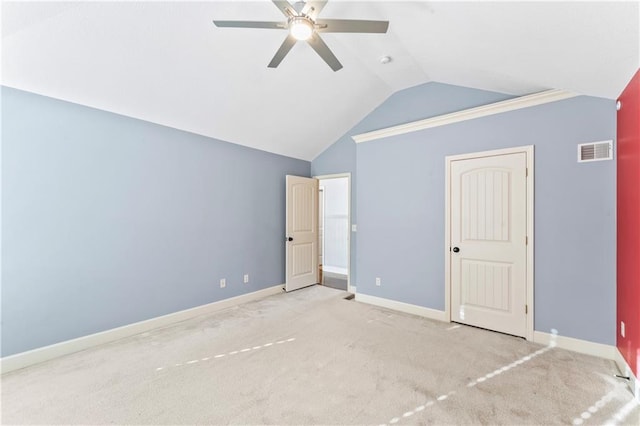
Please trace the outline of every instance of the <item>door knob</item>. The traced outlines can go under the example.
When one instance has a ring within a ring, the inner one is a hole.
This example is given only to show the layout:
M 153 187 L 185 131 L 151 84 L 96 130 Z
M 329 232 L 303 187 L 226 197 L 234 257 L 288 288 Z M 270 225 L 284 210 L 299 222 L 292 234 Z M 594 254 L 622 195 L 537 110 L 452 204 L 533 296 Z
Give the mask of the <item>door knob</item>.
M 293 238 L 292 237 L 288 237 L 287 240 L 287 241 L 291 242 L 289 241 L 293 241 Z
M 457 247 L 453 247 L 452 251 L 455 253 L 457 253 L 461 250 Z

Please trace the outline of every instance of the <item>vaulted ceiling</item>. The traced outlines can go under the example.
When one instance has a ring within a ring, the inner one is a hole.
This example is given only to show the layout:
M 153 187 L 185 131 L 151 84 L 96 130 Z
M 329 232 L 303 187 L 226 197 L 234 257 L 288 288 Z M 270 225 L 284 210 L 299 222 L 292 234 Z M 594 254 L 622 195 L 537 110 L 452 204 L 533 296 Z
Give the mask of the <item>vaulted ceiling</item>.
M 518 95 L 556 88 L 615 100 L 639 66 L 640 12 L 639 2 L 547 2 L 329 1 L 321 14 L 322 18 L 390 20 L 387 34 L 323 34 L 324 40 L 345 67 L 334 73 L 306 43 L 298 42 L 277 69 L 266 67 L 287 34 L 285 30 L 216 28 L 211 20 L 250 20 L 283 21 L 282 13 L 268 0 L 257 1 L 159 2 L 2 2 L 2 84 L 8 86 L 292 157 L 311 160 L 395 91 L 425 82 L 434 81 Z M 379 62 L 384 54 L 393 58 L 387 65 Z

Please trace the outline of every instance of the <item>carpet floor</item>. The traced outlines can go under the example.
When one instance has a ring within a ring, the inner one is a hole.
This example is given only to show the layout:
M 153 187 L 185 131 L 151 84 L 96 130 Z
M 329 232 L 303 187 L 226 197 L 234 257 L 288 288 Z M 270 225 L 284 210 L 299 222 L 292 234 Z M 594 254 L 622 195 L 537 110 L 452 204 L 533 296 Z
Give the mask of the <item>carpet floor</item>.
M 574 424 L 640 424 L 640 409 L 626 386 L 613 376 L 617 371 L 612 361 L 539 345 L 518 338 L 460 325 L 443 323 L 343 299 L 346 293 L 318 285 L 290 293 L 276 295 L 2 375 L 1 421 L 6 424 L 382 424 Z

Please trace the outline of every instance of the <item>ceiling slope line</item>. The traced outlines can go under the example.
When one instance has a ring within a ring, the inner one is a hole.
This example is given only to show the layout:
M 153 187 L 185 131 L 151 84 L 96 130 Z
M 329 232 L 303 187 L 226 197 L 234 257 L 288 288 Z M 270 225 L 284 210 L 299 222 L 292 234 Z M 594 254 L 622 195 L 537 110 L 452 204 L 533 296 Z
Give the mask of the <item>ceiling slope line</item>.
M 563 90 L 557 89 L 553 89 L 489 104 L 462 110 L 455 112 L 385 128 L 352 136 L 352 139 L 357 143 L 372 141 L 388 137 L 400 135 L 430 128 L 437 127 L 488 116 L 567 99 L 578 96 L 578 94 Z

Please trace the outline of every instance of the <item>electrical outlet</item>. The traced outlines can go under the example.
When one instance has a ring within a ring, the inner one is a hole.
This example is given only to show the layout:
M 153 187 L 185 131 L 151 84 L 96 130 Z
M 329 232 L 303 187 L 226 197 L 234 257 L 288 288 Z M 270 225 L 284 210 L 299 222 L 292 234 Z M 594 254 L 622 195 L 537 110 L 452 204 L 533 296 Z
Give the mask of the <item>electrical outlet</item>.
M 244 283 L 248 283 L 249 281 L 249 276 L 250 275 L 246 274 L 244 276 Z
M 625 325 L 624 321 L 621 321 L 620 324 L 620 332 L 622 337 L 625 338 L 626 331 L 625 330 Z
M 224 279 L 220 279 L 220 288 L 225 288 L 226 286 L 226 279 L 222 278 Z
M 381 284 L 381 279 L 378 277 L 376 277 L 375 281 L 375 285 L 378 286 L 382 285 Z

